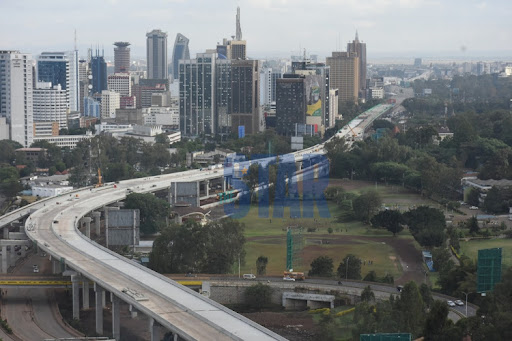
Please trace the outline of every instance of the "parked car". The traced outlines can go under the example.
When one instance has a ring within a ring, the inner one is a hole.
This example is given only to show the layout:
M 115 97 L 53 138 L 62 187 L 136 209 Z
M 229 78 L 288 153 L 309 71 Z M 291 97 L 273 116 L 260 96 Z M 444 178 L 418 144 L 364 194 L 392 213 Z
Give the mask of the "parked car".
M 256 276 L 253 274 L 243 274 L 243 279 L 250 279 L 248 280 L 256 279 Z
M 455 307 L 456 305 L 453 301 L 449 300 L 448 302 L 447 300 L 447 304 L 451 307 Z
M 286 281 L 295 281 L 295 279 L 290 277 L 283 277 L 283 280 Z
M 39 273 L 39 269 L 37 266 L 33 268 L 33 272 L 35 273 Z
M 461 300 L 456 300 L 454 303 L 459 306 L 464 306 L 464 302 Z
M 404 286 L 400 285 L 396 287 L 398 292 L 402 292 L 403 288 L 403 287 Z
M 470 206 L 469 209 L 472 210 L 478 210 L 478 207 L 474 206 Z

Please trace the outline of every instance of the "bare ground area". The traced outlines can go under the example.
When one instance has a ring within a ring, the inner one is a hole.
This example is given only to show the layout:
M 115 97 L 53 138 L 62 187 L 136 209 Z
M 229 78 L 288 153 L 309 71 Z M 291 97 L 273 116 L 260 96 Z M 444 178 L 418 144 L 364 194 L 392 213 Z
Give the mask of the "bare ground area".
M 273 312 L 258 312 L 254 313 L 242 313 L 242 315 L 263 326 L 290 340 L 306 341 L 315 339 L 315 332 L 317 327 L 313 321 L 312 317 L 300 312 L 281 313 Z

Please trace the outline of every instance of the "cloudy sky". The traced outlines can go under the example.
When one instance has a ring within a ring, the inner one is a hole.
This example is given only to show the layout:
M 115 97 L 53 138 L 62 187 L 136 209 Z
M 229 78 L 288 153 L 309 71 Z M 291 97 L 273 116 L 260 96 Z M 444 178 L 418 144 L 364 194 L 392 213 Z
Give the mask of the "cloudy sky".
M 79 53 L 85 56 L 87 47 L 104 46 L 106 56 L 113 55 L 113 41 L 129 41 L 132 45 L 132 56 L 145 57 L 145 33 L 157 28 L 167 31 L 170 58 L 176 33 L 180 32 L 189 38 L 191 53 L 196 53 L 212 47 L 224 37 L 234 36 L 236 7 L 240 5 L 243 37 L 248 41 L 248 56 L 260 58 L 298 54 L 300 48 L 306 48 L 309 53 L 324 56 L 334 50 L 345 49 L 347 41 L 353 39 L 357 28 L 360 39 L 366 42 L 369 59 L 389 56 L 408 57 L 420 56 L 487 57 L 495 56 L 504 57 L 512 56 L 512 2 L 507 0 L 291 0 L 85 0 L 0 0 L 0 49 L 16 49 L 37 54 L 43 51 L 73 49 L 73 31 L 77 29 Z

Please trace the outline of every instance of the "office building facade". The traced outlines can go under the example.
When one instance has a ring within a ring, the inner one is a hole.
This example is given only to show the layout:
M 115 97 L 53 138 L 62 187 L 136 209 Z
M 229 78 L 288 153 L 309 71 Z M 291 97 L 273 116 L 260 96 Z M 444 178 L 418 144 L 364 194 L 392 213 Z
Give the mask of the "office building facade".
M 366 87 L 367 69 L 366 44 L 359 41 L 358 34 L 356 30 L 356 35 L 354 40 L 352 42 L 347 44 L 347 52 L 358 55 L 359 60 L 359 89 L 364 91 Z
M 230 110 L 232 131 L 238 131 L 240 126 L 245 126 L 245 134 L 253 134 L 259 132 L 263 127 L 263 121 L 260 113 L 259 74 L 259 60 L 231 60 L 231 101 Z
M 146 34 L 147 40 L 147 71 L 149 79 L 167 79 L 168 77 L 167 47 L 167 33 L 163 32 L 157 29 Z
M 99 51 L 96 51 L 96 55 L 91 58 L 90 66 L 92 78 L 91 80 L 92 86 L 91 90 L 92 94 L 101 94 L 103 90 L 107 90 L 107 67 L 103 55 L 99 55 Z
M 216 63 L 215 80 L 216 78 L 215 93 L 215 97 L 216 103 L 215 114 L 217 130 L 218 133 L 229 133 L 231 126 L 230 106 L 231 102 L 231 61 L 226 59 L 217 59 Z
M 18 51 L 8 51 L 2 50 L 0 53 L 0 117 L 5 118 L 6 123 L 9 127 L 9 138 L 14 141 L 18 142 L 25 147 L 29 147 L 33 141 L 33 77 L 32 58 L 30 54 L 25 54 Z
M 113 91 L 119 93 L 122 97 L 124 96 L 128 97 L 132 95 L 131 86 L 131 79 L 129 73 L 117 73 L 108 76 L 107 81 L 107 86 L 108 90 Z
M 174 80 L 179 80 L 179 60 L 190 60 L 189 43 L 189 39 L 182 34 L 178 32 L 174 45 L 172 59 L 172 68 L 171 72 Z
M 332 56 L 326 58 L 326 65 L 330 67 L 330 89 L 339 89 L 338 103 L 340 108 L 344 102 L 350 101 L 355 103 L 357 102 L 360 88 L 359 58 L 356 53 L 342 52 L 332 52 Z
M 307 108 L 306 99 L 306 84 L 304 75 L 294 74 L 285 74 L 282 79 L 277 79 L 276 92 L 276 130 L 280 135 L 293 136 L 294 134 L 296 124 L 306 124 L 306 112 Z
M 116 109 L 120 109 L 120 95 L 119 93 L 107 90 L 103 90 L 101 94 L 101 119 L 107 119 L 116 117 Z
M 204 135 L 213 136 L 216 132 L 216 128 L 215 109 L 216 105 L 215 94 L 215 78 L 216 54 L 201 53 L 196 55 L 196 59 L 188 60 L 180 60 L 179 64 L 180 108 L 180 130 L 182 134 L 191 136 Z
M 114 45 L 115 46 L 114 51 L 114 73 L 129 73 L 130 69 L 130 47 L 129 49 L 130 43 L 128 42 L 115 42 Z
M 68 111 L 66 91 L 62 89 L 60 84 L 53 86 L 51 82 L 38 82 L 35 89 L 33 91 L 33 122 L 48 122 L 57 123 L 60 129 L 67 129 L 67 117 Z

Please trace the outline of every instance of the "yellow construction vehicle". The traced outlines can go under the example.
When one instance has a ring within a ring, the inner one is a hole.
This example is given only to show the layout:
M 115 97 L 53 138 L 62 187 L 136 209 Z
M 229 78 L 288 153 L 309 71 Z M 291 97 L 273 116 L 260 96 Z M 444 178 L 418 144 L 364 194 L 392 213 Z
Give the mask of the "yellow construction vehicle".
M 98 181 L 96 185 L 95 184 L 95 188 L 101 187 L 103 186 L 101 173 L 101 169 L 99 167 L 98 169 Z

